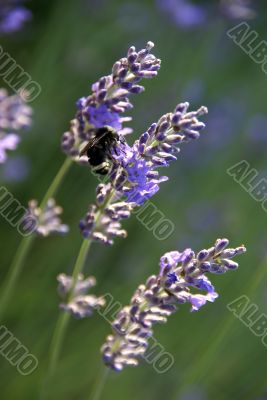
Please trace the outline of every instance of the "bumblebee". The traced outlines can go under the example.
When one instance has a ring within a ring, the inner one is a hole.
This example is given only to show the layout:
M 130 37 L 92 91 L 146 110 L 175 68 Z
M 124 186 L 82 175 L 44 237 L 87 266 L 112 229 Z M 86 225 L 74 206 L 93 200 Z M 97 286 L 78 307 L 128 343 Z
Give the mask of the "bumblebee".
M 95 130 L 95 135 L 80 152 L 80 157 L 86 155 L 87 155 L 89 164 L 93 168 L 94 172 L 101 175 L 107 175 L 110 169 L 110 161 L 114 162 L 115 161 L 112 155 L 112 150 L 116 151 L 116 146 L 119 142 L 123 142 L 122 138 L 118 134 L 115 129 L 109 126 L 105 126 Z

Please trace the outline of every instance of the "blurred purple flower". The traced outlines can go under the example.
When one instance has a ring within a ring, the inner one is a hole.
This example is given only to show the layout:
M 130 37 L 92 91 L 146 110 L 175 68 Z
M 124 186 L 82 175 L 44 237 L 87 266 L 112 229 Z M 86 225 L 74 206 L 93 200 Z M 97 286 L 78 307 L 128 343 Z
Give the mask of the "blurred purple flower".
M 203 227 L 210 232 L 221 229 L 223 229 L 224 225 L 225 213 L 225 198 L 221 202 L 217 201 L 198 201 L 194 203 L 188 207 L 185 215 L 186 219 L 186 224 L 188 227 L 194 234 L 193 236 L 197 236 L 203 231 Z
M 229 144 L 231 140 L 235 139 L 244 117 L 244 104 L 236 100 L 226 97 L 217 103 L 210 108 L 209 117 L 209 123 L 207 131 L 211 134 L 205 144 L 215 149 L 224 147 Z
M 119 7 L 117 19 L 117 23 L 124 31 L 133 32 L 141 32 L 146 30 L 150 19 L 150 14 L 149 7 L 146 7 L 146 3 L 138 3 L 133 1 L 129 2 L 122 2 Z
M 190 385 L 183 393 L 180 400 L 207 400 L 207 397 L 204 392 L 201 388 L 196 386 Z
M 6 150 L 15 150 L 20 140 L 19 136 L 13 132 L 19 130 L 28 128 L 31 124 L 31 119 L 32 109 L 28 105 L 24 104 L 20 97 L 16 95 L 9 96 L 5 89 L 0 89 L 0 163 L 4 163 L 7 158 Z
M 8 92 L 4 89 L 0 89 L 0 130 L 10 131 L 24 129 L 28 128 L 31 124 L 31 120 L 32 110 L 30 106 L 26 105 L 18 95 L 8 95 Z
M 3 0 L 3 4 L 1 4 L 0 15 L 0 33 L 6 34 L 10 34 L 17 31 L 21 29 L 25 22 L 29 21 L 32 17 L 32 13 L 26 8 L 20 5 L 20 1 L 12 2 L 7 0 Z
M 223 15 L 230 19 L 241 19 L 241 20 L 254 18 L 256 14 L 254 10 L 252 8 L 252 1 L 250 0 L 220 0 L 220 11 L 221 11 Z
M 198 103 L 204 96 L 205 88 L 203 80 L 199 78 L 194 78 L 185 83 L 185 84 L 182 90 L 182 98 L 186 98 L 191 103 Z
M 206 22 L 207 16 L 207 11 L 204 5 L 198 5 L 193 3 L 188 0 L 157 0 L 157 4 L 159 8 L 162 11 L 168 14 L 175 23 L 182 28 L 191 28 L 198 27 L 202 25 Z
M 211 160 L 218 156 L 218 150 L 221 150 L 230 144 L 232 141 L 237 140 L 239 131 L 243 125 L 245 108 L 244 104 L 236 100 L 227 97 L 214 104 L 211 103 L 209 110 L 209 122 L 206 128 L 207 135 L 204 136 L 200 143 L 193 143 L 190 147 L 188 146 L 181 160 L 181 162 L 185 164 L 186 168 L 195 168 L 197 167 L 204 168 L 211 163 Z
M 255 143 L 253 144 L 257 145 L 257 149 L 260 149 L 259 145 L 266 145 L 267 143 L 267 115 L 259 113 L 250 118 L 250 119 L 247 124 L 247 130 L 246 135 L 250 143 Z
M 5 162 L 7 158 L 7 154 L 6 151 L 9 150 L 15 150 L 20 140 L 19 136 L 15 134 L 7 134 L 1 133 L 0 136 L 0 163 L 4 163 Z
M 28 160 L 24 157 L 20 156 L 18 156 L 14 157 L 8 158 L 4 165 L 2 167 L 1 176 L 4 181 L 11 182 L 18 182 L 22 181 L 28 176 L 30 167 L 29 164 Z

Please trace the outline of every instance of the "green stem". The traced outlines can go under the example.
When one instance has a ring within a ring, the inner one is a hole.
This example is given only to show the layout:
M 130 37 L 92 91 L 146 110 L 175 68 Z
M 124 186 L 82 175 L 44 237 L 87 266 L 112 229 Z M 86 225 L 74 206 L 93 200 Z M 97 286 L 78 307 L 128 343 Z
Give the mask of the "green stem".
M 70 317 L 70 313 L 64 312 L 60 314 L 58 319 L 52 340 L 50 350 L 50 358 L 48 370 L 48 375 L 51 376 L 54 374 L 57 364 L 59 356 L 63 342 L 65 334 L 68 324 Z M 78 280 L 79 274 L 82 272 L 86 259 L 88 253 L 92 242 L 88 239 L 84 239 L 81 246 L 74 268 L 72 278 L 73 276 L 73 280 L 72 289 L 68 298 L 67 302 L 70 302 L 72 299 L 74 294 L 74 290 Z
M 214 355 L 217 354 L 224 339 L 231 329 L 235 322 L 235 319 L 231 313 L 229 313 L 219 326 L 217 330 L 213 334 L 214 340 L 205 349 L 201 354 L 203 354 L 197 360 L 194 364 L 193 368 L 189 372 L 185 371 L 184 378 L 181 385 L 179 386 L 179 390 L 175 392 L 173 399 L 177 399 L 189 385 L 200 381 L 204 374 L 207 373 L 207 369 L 210 368 L 214 359 Z M 259 267 L 258 272 L 254 274 L 254 278 L 247 288 L 244 292 L 249 297 L 251 298 L 262 281 L 263 283 L 266 272 L 266 259 L 263 264 Z
M 44 383 L 49 385 L 49 380 L 54 375 L 63 343 L 66 331 L 70 318 L 70 314 L 64 311 L 59 317 L 57 321 L 55 330 L 52 339 L 50 349 L 48 369 L 48 373 Z M 73 299 L 76 285 L 78 280 L 79 274 L 81 274 L 83 270 L 88 253 L 92 243 L 92 239 L 84 239 L 81 246 L 74 268 L 72 276 L 73 281 L 72 286 L 67 302 L 68 303 Z M 113 190 L 109 195 L 104 203 L 100 206 L 95 218 L 95 229 L 98 228 L 99 223 L 105 209 L 112 200 L 114 196 L 115 190 Z M 42 390 L 41 397 L 42 398 L 42 394 L 44 394 L 44 390 Z
M 102 371 L 98 380 L 97 381 L 91 396 L 90 395 L 90 400 L 100 400 L 106 382 L 110 371 L 106 366 L 103 371 Z
M 22 239 L 8 272 L 7 277 L 2 287 L 0 301 L 0 320 L 2 320 L 7 307 L 9 301 L 14 291 L 15 286 L 18 279 L 22 270 L 25 260 L 33 244 L 34 240 L 36 236 L 33 234 L 29 236 Z M 71 158 L 66 158 L 64 162 L 53 180 L 44 197 L 40 206 L 43 210 L 49 198 L 53 197 L 56 193 L 66 174 L 72 162 Z
M 26 257 L 33 243 L 34 239 L 34 235 L 32 235 L 23 238 L 21 242 L 15 255 L 14 260 L 10 268 L 6 279 L 4 283 L 0 300 L 0 320 L 2 320 L 11 296 L 14 290 L 15 285 L 17 281 L 23 266 Z
M 73 162 L 71 158 L 67 157 L 62 165 L 59 170 L 48 189 L 40 205 L 40 208 L 43 209 L 50 198 L 54 197 L 64 178 L 72 163 Z

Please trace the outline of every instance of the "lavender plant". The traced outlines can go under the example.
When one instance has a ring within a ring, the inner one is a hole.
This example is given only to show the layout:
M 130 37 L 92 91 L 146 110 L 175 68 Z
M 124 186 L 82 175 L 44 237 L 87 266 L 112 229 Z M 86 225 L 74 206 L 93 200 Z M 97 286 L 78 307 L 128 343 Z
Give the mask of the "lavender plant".
M 36 226 L 35 233 L 40 236 L 46 237 L 52 234 L 58 233 L 59 234 L 65 234 L 69 232 L 69 228 L 66 224 L 62 224 L 60 219 L 60 215 L 63 211 L 62 207 L 58 206 L 55 201 L 55 200 L 51 198 L 47 202 L 44 208 L 38 207 L 38 204 L 36 200 L 31 200 L 29 203 L 29 213 L 35 218 L 36 222 Z
M 153 326 L 158 323 L 166 323 L 168 317 L 176 311 L 179 304 L 191 303 L 191 311 L 197 311 L 208 302 L 214 302 L 218 296 L 213 285 L 207 277 L 206 273 L 217 274 L 222 274 L 230 270 L 238 269 L 238 263 L 232 260 L 237 255 L 243 254 L 247 249 L 243 246 L 235 248 L 228 248 L 229 241 L 225 239 L 217 239 L 214 245 L 210 248 L 201 250 L 196 255 L 192 249 L 187 249 L 182 252 L 172 251 L 163 255 L 160 260 L 160 273 L 149 277 L 146 282 L 138 287 L 130 301 L 130 305 L 121 309 L 112 324 L 113 333 L 107 337 L 106 342 L 102 347 L 103 361 L 107 366 L 116 371 L 121 371 L 125 366 L 130 365 L 134 366 L 138 365 L 139 359 L 146 352 L 148 345 L 148 340 L 153 334 Z
M 16 95 L 9 96 L 7 91 L 4 89 L 0 89 L 0 163 L 4 163 L 7 158 L 7 151 L 16 149 L 19 142 L 20 142 L 20 138 L 16 132 L 27 128 L 31 126 L 31 121 L 32 109 L 28 105 L 24 104 L 20 97 Z
M 105 305 L 105 299 L 101 297 L 96 297 L 95 295 L 87 294 L 87 291 L 96 285 L 96 279 L 92 276 L 85 279 L 82 274 L 79 275 L 73 293 L 72 300 L 68 303 L 68 297 L 70 293 L 73 286 L 73 278 L 64 274 L 60 274 L 57 278 L 58 282 L 58 292 L 63 301 L 60 305 L 60 309 L 68 312 L 73 316 L 78 319 L 91 316 L 93 312 L 96 307 L 101 307 Z
M 30 233 L 22 242 L 21 249 L 20 247 L 15 257 L 14 262 L 9 271 L 5 282 L 1 291 L 0 312 L 0 316 L 3 316 L 16 283 L 20 274 L 23 263 L 34 240 L 37 236 L 46 237 L 52 234 L 59 234 L 63 235 L 69 232 L 69 227 L 61 222 L 60 216 L 64 210 L 59 206 L 58 206 L 53 198 L 50 198 L 39 206 L 36 200 L 29 201 L 28 211 L 24 214 L 22 218 L 25 222 L 25 232 Z M 27 229 L 27 221 L 30 222 L 30 227 Z
M 120 138 L 113 152 L 113 162 L 105 183 L 100 183 L 96 190 L 96 205 L 90 205 L 85 218 L 80 221 L 80 229 L 84 239 L 71 277 L 68 278 L 72 283 L 62 309 L 66 312 L 59 318 L 51 344 L 50 369 L 50 375 L 55 369 L 70 313 L 82 318 L 92 314 L 91 300 L 87 304 L 85 299 L 76 294 L 77 288 L 91 244 L 95 241 L 107 245 L 112 245 L 115 237 L 126 237 L 126 232 L 122 227 L 121 222 L 124 218 L 129 218 L 133 209 L 141 205 L 159 190 L 159 184 L 169 178 L 159 175 L 158 167 L 167 167 L 171 161 L 176 160 L 179 150 L 178 145 L 199 138 L 201 130 L 205 127 L 204 123 L 199 121 L 199 117 L 208 112 L 206 107 L 201 107 L 196 111 L 188 111 L 189 103 L 179 103 L 173 112 L 163 115 L 157 123 L 153 123 L 131 147 L 126 141 L 125 136 L 129 132 L 129 128 L 124 128 L 122 123 L 130 119 L 120 115 L 132 106 L 128 98 L 130 94 L 139 93 L 145 89 L 141 86 L 136 84 L 143 78 L 151 78 L 157 75 L 161 61 L 149 53 L 154 46 L 152 42 L 148 42 L 146 48 L 138 52 L 132 46 L 128 51 L 127 58 L 123 58 L 114 64 L 111 75 L 102 78 L 92 86 L 92 95 L 87 98 L 83 98 L 78 101 L 78 111 L 75 118 L 72 122 L 70 131 L 64 134 L 62 140 L 62 148 L 70 158 L 79 163 L 83 164 L 86 160 L 79 157 L 80 151 L 95 134 L 95 128 L 109 126 L 116 129 Z M 85 311 L 89 308 L 89 313 Z
M 163 115 L 158 122 L 154 123 L 130 146 L 125 139 L 125 135 L 131 133 L 131 129 L 123 124 L 131 119 L 123 114 L 133 107 L 129 99 L 130 95 L 141 93 L 145 88 L 139 84 L 142 79 L 155 77 L 160 67 L 160 61 L 151 52 L 154 43 L 148 42 L 144 49 L 137 51 L 134 46 L 130 47 L 126 57 L 121 59 L 114 64 L 111 74 L 101 78 L 92 85 L 92 95 L 81 98 L 77 103 L 78 110 L 68 132 L 64 133 L 62 140 L 62 148 L 68 157 L 53 181 L 39 207 L 36 202 L 30 202 L 30 209 L 39 221 L 36 233 L 46 236 L 53 232 L 66 233 L 67 227 L 60 222 L 59 215 L 61 211 L 52 200 L 72 162 L 83 164 L 88 161 L 79 155 L 81 150 L 95 134 L 95 129 L 107 126 L 116 129 L 120 139 L 112 155 L 114 161 L 105 182 L 101 182 L 96 188 L 96 204 L 90 205 L 87 213 L 80 223 L 80 229 L 84 239 L 77 257 L 72 276 L 58 275 L 59 293 L 62 299 L 60 307 L 63 312 L 59 317 L 51 343 L 49 367 L 49 374 L 54 373 L 70 315 L 79 318 L 91 316 L 94 309 L 104 305 L 104 298 L 86 293 L 97 283 L 94 277 L 84 278 L 82 274 L 91 244 L 95 241 L 112 246 L 115 237 L 126 237 L 126 231 L 122 228 L 121 221 L 130 217 L 132 210 L 141 205 L 158 192 L 161 183 L 169 178 L 159 175 L 159 168 L 168 167 L 171 161 L 176 161 L 180 145 L 199 138 L 200 132 L 206 125 L 199 118 L 208 111 L 204 106 L 195 111 L 189 111 L 189 103 L 179 103 L 174 111 Z M 110 336 L 102 349 L 105 363 L 115 370 L 120 370 L 127 364 L 137 364 L 137 356 L 142 354 L 147 345 L 147 338 L 152 335 L 152 327 L 155 322 L 166 322 L 166 318 L 176 310 L 175 304 L 190 302 L 193 310 L 197 310 L 208 301 L 214 301 L 218 294 L 204 273 L 221 273 L 238 266 L 230 258 L 244 252 L 246 248 L 226 249 L 228 241 L 223 239 L 217 241 L 211 249 L 201 251 L 196 256 L 189 248 L 182 253 L 171 252 L 162 257 L 160 275 L 150 277 L 145 286 L 140 286 L 131 301 L 131 305 L 123 309 L 113 325 L 114 335 Z M 33 240 L 32 236 L 21 244 L 12 266 L 7 293 L 11 292 Z M 206 294 L 193 293 L 192 289 L 206 290 Z
M 75 161 L 83 163 L 87 161 L 85 157 L 79 157 L 80 149 L 93 137 L 95 128 L 100 128 L 105 126 L 109 126 L 116 129 L 120 135 L 124 135 L 133 131 L 129 128 L 124 128 L 123 123 L 131 120 L 131 118 L 121 116 L 125 111 L 131 109 L 133 106 L 129 100 L 130 94 L 137 94 L 144 91 L 144 87 L 138 84 L 142 79 L 155 77 L 160 68 L 161 60 L 157 59 L 154 55 L 150 53 L 154 46 L 153 42 L 148 42 L 145 48 L 138 51 L 132 45 L 128 50 L 127 57 L 122 58 L 114 64 L 110 75 L 100 78 L 97 82 L 92 85 L 92 95 L 80 98 L 77 103 L 78 111 L 74 120 L 71 121 L 70 131 L 64 133 L 62 140 L 62 150 Z
M 157 123 L 153 123 L 135 142 L 133 146 L 129 146 L 126 141 L 119 143 L 113 156 L 119 163 L 114 164 L 109 176 L 109 182 L 105 184 L 99 184 L 96 191 L 97 205 L 90 205 L 85 218 L 81 220 L 80 225 L 81 232 L 84 237 L 107 244 L 113 244 L 113 237 L 126 237 L 126 231 L 122 229 L 120 221 L 130 216 L 132 209 L 141 205 L 158 192 L 160 183 L 169 179 L 165 176 L 159 176 L 159 167 L 169 167 L 170 162 L 176 160 L 180 149 L 178 145 L 199 138 L 200 132 L 206 125 L 197 118 L 208 112 L 207 108 L 202 106 L 196 111 L 188 111 L 189 103 L 181 103 L 176 106 L 175 111 L 162 116 Z
M 132 106 L 129 100 L 129 96 L 133 93 L 140 93 L 145 89 L 136 83 L 145 78 L 151 78 L 157 75 L 157 72 L 160 67 L 160 60 L 150 53 L 154 45 L 152 42 L 148 42 L 145 48 L 137 52 L 133 46 L 128 50 L 127 57 L 122 58 L 114 64 L 111 74 L 102 78 L 92 86 L 92 93 L 89 97 L 80 99 L 77 104 L 78 110 L 75 117 L 71 122 L 70 127 L 70 131 L 64 134 L 62 140 L 62 148 L 68 157 L 67 157 L 57 173 L 42 200 L 40 207 L 43 210 L 50 198 L 54 197 L 71 166 L 73 161 L 77 161 L 81 164 L 85 164 L 85 160 L 78 157 L 80 149 L 92 135 L 95 128 L 107 123 L 119 130 L 122 135 L 132 131 L 128 128 L 123 128 L 122 124 L 131 119 L 128 117 L 122 117 L 121 114 Z M 33 242 L 35 236 L 32 235 L 25 238 L 21 241 L 9 270 L 7 278 L 3 285 L 2 296 L 0 299 L 0 317 L 5 310 L 7 304 L 7 300 L 11 297 L 14 287 Z M 87 249 L 90 245 L 84 243 L 79 253 L 77 260 L 76 267 L 80 269 L 80 261 L 84 262 Z M 3 148 L 6 148 L 6 142 L 3 142 Z M 12 112 L 9 117 L 13 118 Z M 13 143 L 9 143 L 9 148 Z M 0 147 L 0 157 L 1 155 L 1 145 Z M 77 279 L 79 274 L 75 275 Z

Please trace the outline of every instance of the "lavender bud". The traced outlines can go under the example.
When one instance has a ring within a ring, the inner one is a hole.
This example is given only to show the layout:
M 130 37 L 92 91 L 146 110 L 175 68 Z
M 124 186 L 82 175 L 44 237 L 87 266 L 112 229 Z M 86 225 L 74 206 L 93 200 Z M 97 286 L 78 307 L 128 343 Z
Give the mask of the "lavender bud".
M 143 86 L 138 85 L 134 85 L 134 87 L 133 85 L 131 89 L 129 89 L 130 94 L 131 93 L 138 94 L 144 91 L 145 90 Z
M 215 253 L 219 253 L 225 249 L 229 244 L 229 240 L 227 239 L 218 239 L 216 242 L 214 248 L 215 246 Z

